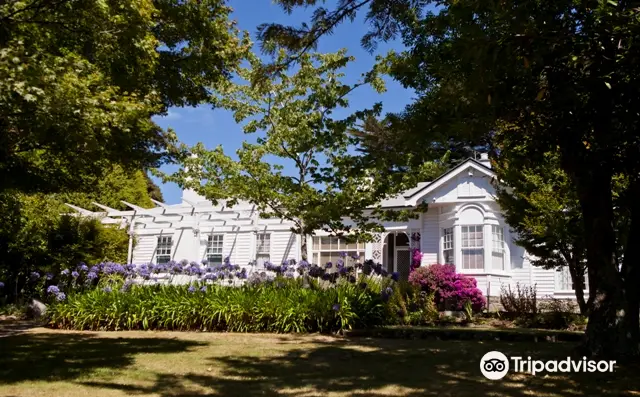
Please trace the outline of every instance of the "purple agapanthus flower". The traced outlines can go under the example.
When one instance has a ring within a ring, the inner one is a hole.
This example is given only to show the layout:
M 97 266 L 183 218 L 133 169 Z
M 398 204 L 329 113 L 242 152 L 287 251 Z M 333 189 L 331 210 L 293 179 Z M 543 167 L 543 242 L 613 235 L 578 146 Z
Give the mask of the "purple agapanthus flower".
M 122 292 L 126 292 L 130 290 L 131 287 L 134 282 L 133 280 L 129 279 L 127 279 L 124 284 L 122 288 L 121 289 Z
M 77 278 L 79 277 L 79 273 L 77 271 L 73 271 L 71 274 L 71 275 L 73 278 Z
M 333 266 L 332 262 L 327 262 L 325 266 L 326 269 L 329 269 L 333 267 Z
M 5 284 L 2 282 L 0 282 L 0 289 L 4 288 Z
M 61 275 L 65 276 L 69 275 L 70 271 L 69 269 L 65 269 L 61 271 Z
M 47 288 L 47 293 L 50 294 L 56 294 L 60 293 L 60 291 L 58 287 L 54 285 L 52 285 Z
M 97 278 L 98 277 L 97 273 L 90 271 L 91 272 L 87 273 L 87 276 L 86 276 L 88 280 L 93 280 Z
M 399 273 L 397 272 L 393 272 L 391 275 L 391 279 L 395 281 L 398 281 L 399 279 Z
M 32 280 L 36 280 L 40 278 L 40 274 L 39 273 L 34 271 L 34 272 L 30 273 L 32 274 L 30 275 Z
M 202 292 L 207 292 L 207 286 L 202 286 L 200 290 Z
M 104 288 L 103 287 L 103 291 L 108 293 L 112 292 L 112 288 L 108 286 Z
M 77 269 L 80 271 L 87 271 L 89 270 L 87 265 L 85 263 L 81 262 L 78 266 Z
M 192 293 L 196 291 L 196 288 L 192 285 L 188 288 L 188 292 Z
M 339 304 L 334 304 L 332 307 L 333 310 L 337 312 L 340 311 L 341 307 L 341 305 Z
M 388 287 L 381 292 L 381 297 L 384 302 L 388 301 L 393 291 L 391 287 Z
M 355 253 L 351 255 L 352 259 L 357 260 L 361 259 L 360 258 L 360 257 L 359 253 Z
M 53 279 L 53 277 L 54 277 L 52 273 L 46 273 L 45 277 L 47 281 L 48 280 L 49 281 Z
M 60 292 L 56 295 L 56 299 L 59 301 L 63 301 L 67 298 L 66 297 L 65 293 L 61 292 Z

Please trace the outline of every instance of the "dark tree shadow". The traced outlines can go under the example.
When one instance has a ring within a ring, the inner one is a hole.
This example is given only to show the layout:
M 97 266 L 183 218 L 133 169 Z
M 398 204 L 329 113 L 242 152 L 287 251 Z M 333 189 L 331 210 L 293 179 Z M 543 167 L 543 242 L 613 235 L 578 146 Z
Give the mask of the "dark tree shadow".
M 320 396 L 335 393 L 352 396 L 399 395 L 410 397 L 427 396 L 481 396 L 486 395 L 503 396 L 608 396 L 631 395 L 630 391 L 640 391 L 639 366 L 619 367 L 615 373 L 555 374 L 531 376 L 511 373 L 498 382 L 484 379 L 479 368 L 480 359 L 487 351 L 498 350 L 510 356 L 531 357 L 535 359 L 564 359 L 574 351 L 575 343 L 542 343 L 415 340 L 353 339 L 317 342 L 312 348 L 296 348 L 291 338 L 283 337 L 278 343 L 291 344 L 292 349 L 279 356 L 261 357 L 254 355 L 210 358 L 210 365 L 220 370 L 216 376 L 192 373 L 182 376 L 158 374 L 155 383 L 150 386 L 126 386 L 103 382 L 87 382 L 82 384 L 102 388 L 120 389 L 130 395 L 141 394 L 188 397 L 195 396 L 281 396 L 285 395 L 308 396 Z
M 44 381 L 72 380 L 97 368 L 122 369 L 132 364 L 135 355 L 142 353 L 177 353 L 187 351 L 203 344 L 198 342 L 163 338 L 102 338 L 89 334 L 47 333 L 24 333 L 0 338 L 0 384 L 7 384 L 25 381 L 46 380 Z
M 0 338 L 19 334 L 34 328 L 35 328 L 41 325 L 35 321 L 23 320 L 6 320 L 4 321 L 0 321 Z

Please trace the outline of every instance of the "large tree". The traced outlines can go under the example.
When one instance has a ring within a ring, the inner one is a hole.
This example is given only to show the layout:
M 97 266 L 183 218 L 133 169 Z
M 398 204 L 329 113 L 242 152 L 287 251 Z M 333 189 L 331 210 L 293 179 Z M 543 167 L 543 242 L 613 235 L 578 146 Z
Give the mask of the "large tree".
M 4 253 L 0 259 L 0 280 L 7 284 L 8 292 L 12 299 L 21 295 L 21 291 L 25 292 L 32 271 L 56 272 L 63 268 L 76 265 L 82 261 L 90 264 L 106 260 L 126 262 L 129 237 L 126 230 L 111 226 L 102 226 L 98 220 L 80 217 L 70 208 L 64 204 L 68 203 L 91 209 L 93 201 L 117 208 L 125 208 L 122 200 L 144 207 L 154 207 L 147 192 L 147 182 L 142 171 L 127 171 L 116 164 L 101 176 L 97 185 L 91 191 L 49 194 L 38 193 L 32 194 L 5 192 L 0 194 L 0 250 Z
M 418 93 L 418 99 L 407 110 L 405 117 L 422 129 L 425 143 L 437 139 L 490 141 L 493 133 L 508 125 L 510 134 L 532 153 L 559 152 L 560 166 L 569 178 L 580 206 L 590 289 L 594 296 L 586 334 L 586 345 L 592 354 L 637 354 L 639 338 L 640 272 L 640 238 L 640 201 L 631 199 L 640 195 L 640 139 L 637 108 L 640 95 L 639 11 L 631 2 L 595 0 L 525 1 L 520 2 L 456 0 L 439 2 L 402 0 L 339 1 L 336 9 L 316 11 L 313 23 L 306 29 L 293 29 L 272 25 L 261 29 L 270 49 L 276 42 L 293 48 L 292 60 L 336 24 L 368 5 L 374 34 L 383 39 L 398 30 L 409 50 L 388 57 L 391 74 Z M 628 230 L 623 241 L 616 241 L 614 199 L 617 193 L 627 214 Z M 313 5 L 316 1 L 280 0 L 284 6 Z M 614 177 L 626 178 L 624 190 L 617 192 L 613 189 Z M 622 264 L 616 260 L 617 244 L 625 244 Z M 438 6 L 436 11 L 421 16 L 422 6 Z
M 584 295 L 586 267 L 586 250 L 581 213 L 579 202 L 570 179 L 560 167 L 558 153 L 548 152 L 535 156 L 510 140 L 513 134 L 503 131 L 494 136 L 494 146 L 499 148 L 493 158 L 493 167 L 499 178 L 496 182 L 497 200 L 509 225 L 516 233 L 515 242 L 532 255 L 531 265 L 555 270 L 568 269 L 581 313 L 587 315 L 594 299 L 593 292 L 586 300 Z
M 187 160 L 183 169 L 169 178 L 183 186 L 193 188 L 212 201 L 224 199 L 230 204 L 243 200 L 256 204 L 264 217 L 278 217 L 293 222 L 292 232 L 303 236 L 312 235 L 316 230 L 323 229 L 336 234 L 343 234 L 351 231 L 362 234 L 380 227 L 369 217 L 402 217 L 411 215 L 407 213 L 385 213 L 378 205 L 379 200 L 391 192 L 382 179 L 374 177 L 375 168 L 355 152 L 361 141 L 354 133 L 358 120 L 364 120 L 376 113 L 376 108 L 341 117 L 336 114 L 349 106 L 348 95 L 363 84 L 370 84 L 379 91 L 384 87 L 375 72 L 364 76 L 361 82 L 351 85 L 342 82 L 343 69 L 352 58 L 341 51 L 333 54 L 301 54 L 296 72 L 279 71 L 265 80 L 259 74 L 263 65 L 257 57 L 252 57 L 250 67 L 241 71 L 236 82 L 229 83 L 215 102 L 216 106 L 231 110 L 238 122 L 243 122 L 244 133 L 255 136 L 255 143 L 246 141 L 236 153 L 238 160 L 233 159 L 219 147 L 209 151 L 201 144 L 189 149 L 194 155 Z M 415 175 L 405 171 L 396 186 L 411 186 Z M 302 257 L 307 258 L 306 239 L 302 237 Z M 286 53 L 280 53 L 280 62 L 286 57 Z M 416 167 L 412 171 L 421 170 L 426 167 Z
M 230 77 L 248 47 L 248 41 L 240 37 L 229 18 L 230 9 L 223 0 L 73 0 L 19 0 L 0 2 L 0 191 L 13 189 L 24 192 L 52 192 L 83 188 L 96 183 L 104 169 L 116 162 L 133 170 L 153 166 L 171 157 L 169 147 L 175 142 L 173 134 L 164 131 L 151 121 L 151 116 L 165 114 L 169 106 L 193 106 L 208 100 L 213 88 Z

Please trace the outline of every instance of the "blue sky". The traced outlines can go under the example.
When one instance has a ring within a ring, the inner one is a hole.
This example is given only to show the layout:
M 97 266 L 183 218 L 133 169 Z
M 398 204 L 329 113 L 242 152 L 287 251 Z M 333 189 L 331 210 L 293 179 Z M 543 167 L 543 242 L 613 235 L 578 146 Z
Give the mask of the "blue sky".
M 171 108 L 167 116 L 154 119 L 161 127 L 174 129 L 181 141 L 189 145 L 201 142 L 209 149 L 222 144 L 226 153 L 233 154 L 247 137 L 242 130 L 242 126 L 234 122 L 231 112 L 217 109 L 213 111 L 210 106 L 201 106 L 196 108 Z M 319 52 L 334 52 L 342 48 L 348 49 L 348 53 L 357 59 L 344 70 L 347 75 L 346 80 L 355 82 L 360 75 L 370 69 L 374 62 L 375 56 L 370 54 L 360 46 L 360 39 L 367 31 L 367 27 L 362 18 L 350 23 L 343 23 L 333 34 L 322 39 L 318 47 Z M 309 20 L 308 16 L 311 10 L 299 10 L 289 16 L 269 0 L 231 0 L 230 4 L 234 10 L 232 17 L 238 22 L 238 28 L 249 31 L 255 43 L 256 27 L 262 23 L 273 22 L 293 24 Z M 412 97 L 412 92 L 391 81 L 387 81 L 387 91 L 381 95 L 368 87 L 361 87 L 349 96 L 350 106 L 349 112 L 369 107 L 378 102 L 383 102 L 383 112 L 394 112 L 402 110 Z M 176 184 L 164 184 L 154 178 L 155 182 L 160 185 L 165 202 L 171 204 L 180 203 L 182 192 Z M 377 53 L 385 53 L 391 49 L 401 49 L 401 42 L 380 43 Z M 163 167 L 163 171 L 170 171 L 176 167 Z

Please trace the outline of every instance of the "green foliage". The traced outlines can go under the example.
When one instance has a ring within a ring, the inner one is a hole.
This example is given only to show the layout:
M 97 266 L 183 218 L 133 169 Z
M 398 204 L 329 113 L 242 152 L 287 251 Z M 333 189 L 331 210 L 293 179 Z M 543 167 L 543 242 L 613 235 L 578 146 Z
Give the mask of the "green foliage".
M 121 201 L 126 201 L 145 208 L 151 208 L 155 206 L 151 200 L 149 193 L 149 182 L 144 172 L 140 170 L 127 170 L 118 165 L 113 165 L 105 171 L 93 189 L 80 192 L 59 193 L 48 196 L 52 198 L 57 205 L 66 203 L 73 204 L 88 209 L 96 209 L 92 202 L 94 202 L 114 208 L 124 210 L 129 208 Z M 61 212 L 69 212 L 69 207 L 62 207 Z
M 272 24 L 260 30 L 267 50 L 281 44 L 292 50 L 291 62 L 337 25 L 368 7 L 367 17 L 375 30 L 363 37 L 365 45 L 375 38 L 385 40 L 399 32 L 408 51 L 385 56 L 384 67 L 396 80 L 417 92 L 417 99 L 402 116 L 411 130 L 421 131 L 408 136 L 423 136 L 415 148 L 453 143 L 491 145 L 495 134 L 505 130 L 535 163 L 543 153 L 559 154 L 561 168 L 566 174 L 580 206 L 591 293 L 598 297 L 591 308 L 587 344 L 592 354 L 639 354 L 640 329 L 638 325 L 640 298 L 637 286 L 640 281 L 640 232 L 640 176 L 639 113 L 630 110 L 640 107 L 639 61 L 640 11 L 633 2 L 560 0 L 551 2 L 534 0 L 519 2 L 460 0 L 418 2 L 410 0 L 366 0 L 362 2 L 339 1 L 333 10 L 318 8 L 311 25 L 300 30 Z M 315 1 L 278 0 L 285 7 L 315 5 Z M 617 231 L 616 210 L 626 214 L 625 231 Z M 623 189 L 614 188 L 617 178 L 625 180 Z M 437 12 L 427 12 L 426 7 L 438 6 Z M 509 154 L 496 147 L 495 155 Z M 618 260 L 621 248 L 624 252 L 622 264 Z M 623 322 L 618 315 L 621 309 L 625 312 Z
M 552 298 L 541 302 L 537 313 L 533 314 L 525 314 L 518 316 L 515 320 L 515 324 L 521 327 L 529 328 L 546 329 L 575 330 L 583 331 L 588 319 L 576 311 L 576 307 L 572 301 Z
M 466 300 L 463 306 L 463 310 L 467 321 L 472 321 L 474 312 L 473 310 L 473 306 L 471 302 L 471 300 Z
M 500 302 L 503 308 L 506 312 L 514 314 L 517 317 L 534 315 L 538 312 L 537 295 L 536 286 L 522 286 L 518 283 L 513 291 L 509 285 L 506 289 L 503 285 L 500 296 Z
M 433 293 L 428 294 L 406 282 L 400 281 L 387 292 L 390 292 L 388 302 L 385 306 L 385 324 L 398 325 L 433 325 L 439 316 Z
M 125 165 L 129 169 L 152 167 L 172 157 L 171 148 L 175 141 L 174 133 L 163 131 L 150 120 L 152 116 L 165 114 L 169 106 L 194 106 L 208 100 L 211 90 L 228 79 L 249 46 L 248 40 L 240 38 L 229 17 L 230 10 L 223 0 L 181 1 L 164 0 L 62 1 L 19 0 L 1 3 L 0 8 L 0 127 L 0 185 L 2 190 L 13 189 L 24 192 L 49 192 L 83 188 L 94 184 L 104 170 L 114 163 Z
M 303 54 L 298 61 L 298 68 L 293 74 L 277 73 L 267 79 L 261 79 L 259 73 L 262 65 L 258 57 L 250 57 L 250 67 L 239 72 L 238 82 L 228 83 L 214 101 L 215 106 L 233 111 L 236 120 L 244 123 L 244 132 L 255 136 L 255 144 L 246 140 L 236 154 L 237 160 L 225 153 L 221 147 L 208 151 L 201 143 L 189 150 L 195 155 L 184 161 L 182 170 L 164 178 L 195 190 L 214 202 L 223 198 L 230 205 L 241 199 L 256 204 L 264 217 L 277 217 L 294 222 L 293 232 L 308 235 L 320 229 L 341 233 L 356 229 L 359 234 L 380 227 L 363 213 L 390 192 L 389 185 L 375 178 L 351 151 L 360 141 L 351 132 L 356 122 L 379 111 L 379 106 L 342 119 L 333 116 L 337 111 L 349 106 L 348 95 L 361 85 L 369 84 L 379 91 L 385 89 L 375 71 L 364 76 L 360 82 L 350 85 L 343 82 L 343 69 L 352 59 L 343 51 L 331 54 Z M 285 164 L 291 166 L 294 171 L 287 173 L 283 171 Z M 344 224 L 345 217 L 349 218 L 354 224 Z M 283 60 L 286 54 L 280 53 Z
M 56 273 L 64 268 L 75 267 L 79 262 L 96 263 L 106 260 L 126 263 L 129 237 L 125 230 L 103 225 L 97 220 L 63 215 L 76 213 L 64 203 L 74 204 L 86 208 L 93 208 L 93 201 L 116 208 L 125 209 L 122 200 L 145 207 L 153 207 L 147 192 L 147 183 L 143 171 L 127 171 L 116 164 L 106 172 L 93 190 L 85 193 L 74 192 L 51 194 L 12 194 L 7 192 L 3 194 L 4 200 L 0 200 L 0 217 L 3 221 L 0 227 L 0 246 L 5 254 L 0 260 L 0 279 L 8 284 L 10 296 L 14 299 L 18 296 L 29 296 L 34 293 L 26 282 L 31 272 L 36 269 Z
M 65 302 L 52 305 L 50 312 L 50 324 L 59 328 L 119 330 L 126 329 L 157 329 L 250 332 L 321 332 L 325 333 L 342 331 L 356 327 L 367 327 L 379 324 L 382 320 L 382 303 L 379 293 L 350 283 L 341 283 L 334 288 L 303 288 L 300 280 L 277 278 L 274 282 L 235 288 L 208 284 L 204 293 L 199 286 L 190 291 L 188 286 L 133 286 L 126 292 L 122 291 L 120 282 L 106 280 L 102 286 L 110 286 L 112 291 L 106 292 L 102 287 L 82 294 L 71 294 Z

